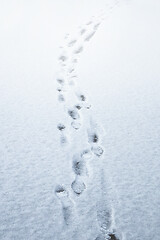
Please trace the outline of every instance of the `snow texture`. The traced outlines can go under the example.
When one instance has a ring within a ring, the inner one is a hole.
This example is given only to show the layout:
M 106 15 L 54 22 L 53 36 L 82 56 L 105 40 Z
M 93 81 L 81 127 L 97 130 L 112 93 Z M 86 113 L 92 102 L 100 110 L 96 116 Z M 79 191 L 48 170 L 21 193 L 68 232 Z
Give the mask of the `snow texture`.
M 160 160 L 160 123 L 160 72 L 159 68 L 160 52 L 159 44 L 160 40 L 159 16 L 160 4 L 158 0 L 115 0 L 61 1 L 10 1 L 2 1 L 0 12 L 1 24 L 0 55 L 0 169 L 0 240 L 44 240 L 143 240 L 160 240 Z

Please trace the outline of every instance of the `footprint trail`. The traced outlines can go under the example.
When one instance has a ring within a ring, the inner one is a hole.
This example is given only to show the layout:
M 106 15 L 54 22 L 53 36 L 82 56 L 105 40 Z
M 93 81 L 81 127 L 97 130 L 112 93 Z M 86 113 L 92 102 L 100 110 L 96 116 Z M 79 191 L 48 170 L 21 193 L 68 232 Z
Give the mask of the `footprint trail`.
M 62 206 L 63 219 L 66 225 L 72 225 L 75 213 L 74 208 L 78 199 L 80 199 L 84 192 L 87 192 L 87 187 L 89 183 L 89 172 L 87 166 L 92 167 L 92 161 L 99 161 L 103 158 L 104 152 L 104 148 L 102 145 L 103 135 L 101 131 L 92 119 L 90 110 L 92 105 L 88 101 L 88 95 L 83 93 L 78 85 L 78 78 L 76 71 L 78 60 L 81 54 L 85 50 L 85 46 L 89 43 L 96 33 L 101 25 L 108 15 L 118 3 L 118 0 L 111 4 L 106 6 L 107 10 L 103 11 L 96 17 L 92 17 L 87 23 L 83 24 L 77 32 L 76 37 L 72 36 L 71 38 L 69 34 L 66 35 L 64 45 L 61 49 L 62 51 L 58 59 L 60 69 L 57 78 L 57 87 L 58 101 L 63 107 L 63 109 L 67 122 L 61 120 L 57 125 L 57 129 L 60 133 L 60 139 L 61 145 L 70 144 L 73 150 L 72 159 L 71 158 L 72 165 L 71 170 L 74 178 L 70 185 L 71 195 L 69 192 L 63 185 L 58 185 L 55 190 L 55 194 L 60 201 Z M 97 219 L 96 219 L 98 228 L 97 237 L 95 235 L 95 240 L 103 240 L 107 239 L 114 240 L 121 240 L 122 238 L 117 235 L 117 233 L 114 222 L 113 208 L 109 202 L 106 202 L 104 195 L 104 183 L 102 183 L 101 198 L 96 204 Z M 76 141 L 79 142 L 78 136 L 83 137 L 83 149 L 77 151 Z M 101 169 L 103 164 L 98 164 Z
M 74 218 L 73 209 L 74 209 L 74 205 L 70 198 L 69 199 L 69 194 L 67 190 L 66 190 L 64 186 L 60 185 L 58 185 L 55 190 L 55 193 L 57 197 L 58 197 L 61 202 L 62 206 L 62 211 L 65 224 L 69 225 L 70 224 L 73 222 Z

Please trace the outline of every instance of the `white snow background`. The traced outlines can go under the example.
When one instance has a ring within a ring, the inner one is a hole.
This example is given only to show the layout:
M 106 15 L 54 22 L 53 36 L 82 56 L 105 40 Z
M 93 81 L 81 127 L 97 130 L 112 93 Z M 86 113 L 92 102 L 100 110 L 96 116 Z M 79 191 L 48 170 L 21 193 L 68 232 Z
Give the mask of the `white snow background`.
M 77 63 L 78 86 L 83 90 L 92 106 L 89 115 L 85 109 L 81 128 L 79 135 L 69 128 L 67 135 L 69 143 L 67 147 L 60 145 L 60 134 L 56 127 L 59 122 L 63 122 L 67 125 L 70 121 L 61 104 L 57 99 L 57 89 L 56 74 L 59 67 L 58 58 L 61 50 L 59 47 L 65 43 L 64 37 L 66 33 L 77 37 L 78 27 L 84 26 L 94 16 L 98 16 L 108 1 L 102 0 L 52 0 L 35 0 L 31 1 L 17 0 L 0 0 L 0 240 L 7 240 L 69 240 L 95 240 L 101 233 L 97 215 L 102 208 L 111 204 L 114 214 L 114 226 L 119 233 L 120 239 L 133 240 L 160 240 L 160 89 L 160 13 L 160 0 L 121 0 L 111 11 L 107 12 L 107 17 L 102 23 L 91 40 L 86 43 Z M 100 135 L 104 153 L 102 158 L 93 158 L 87 166 L 88 172 L 85 178 L 86 189 L 80 196 L 76 196 L 71 187 L 75 174 L 72 168 L 72 156 L 85 148 L 88 144 L 84 131 L 88 126 L 90 117 L 102 128 Z M 55 189 L 58 184 L 63 184 L 69 193 L 69 207 L 73 219 L 65 225 L 61 200 L 55 195 Z M 68 94 L 68 101 L 74 103 L 73 94 Z

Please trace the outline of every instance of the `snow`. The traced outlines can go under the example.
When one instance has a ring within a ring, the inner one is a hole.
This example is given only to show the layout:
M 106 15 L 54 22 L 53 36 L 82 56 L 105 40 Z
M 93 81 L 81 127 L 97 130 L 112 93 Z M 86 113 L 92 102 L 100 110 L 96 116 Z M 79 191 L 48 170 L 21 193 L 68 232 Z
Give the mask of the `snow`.
M 159 123 L 160 115 L 160 72 L 159 67 L 160 49 L 159 45 L 160 39 L 159 20 L 160 4 L 158 0 L 152 1 L 125 0 L 119 1 L 92 0 L 78 2 L 73 0 L 65 1 L 13 1 L 9 0 L 1 2 L 0 15 L 1 20 L 0 59 L 0 208 L 0 239 L 4 240 L 41 239 L 66 240 L 70 239 L 99 240 L 109 239 L 131 240 L 152 239 L 159 240 L 160 232 L 160 201 L 159 178 L 160 164 L 159 160 L 160 152 L 159 139 L 160 127 Z

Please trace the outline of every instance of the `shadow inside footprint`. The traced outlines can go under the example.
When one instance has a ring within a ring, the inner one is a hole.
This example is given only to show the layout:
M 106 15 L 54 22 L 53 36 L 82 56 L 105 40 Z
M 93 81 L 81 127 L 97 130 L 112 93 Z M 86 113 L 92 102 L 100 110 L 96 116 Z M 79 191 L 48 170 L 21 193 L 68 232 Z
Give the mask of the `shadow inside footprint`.
M 75 110 L 68 110 L 68 113 L 71 118 L 75 120 L 80 118 L 80 117 L 79 113 Z
M 86 31 L 86 29 L 81 29 L 80 34 L 83 35 Z
M 59 86 L 57 89 L 58 92 L 61 92 L 62 90 L 61 86 L 60 88 Z
M 98 23 L 94 25 L 94 30 L 97 30 L 101 23 Z
M 76 178 L 71 185 L 72 190 L 78 195 L 81 195 L 86 188 L 86 186 L 84 182 L 80 179 Z
M 109 233 L 109 240 L 121 240 L 114 234 L 116 233 Z
M 91 25 L 92 23 L 92 21 L 90 21 L 85 24 L 87 25 Z
M 63 146 L 64 145 L 68 144 L 68 141 L 66 136 L 64 135 L 63 134 L 60 138 L 60 142 Z
M 55 192 L 56 196 L 60 199 L 62 206 L 63 217 L 65 222 L 67 225 L 71 223 L 73 219 L 73 203 L 69 197 L 69 193 L 68 192 L 65 188 L 64 186 L 60 185 L 58 185 L 55 190 Z
M 65 100 L 65 99 L 63 94 L 59 94 L 58 98 L 59 102 L 64 102 Z
M 72 167 L 75 174 L 80 176 L 84 174 L 85 172 L 86 174 L 86 167 L 84 161 L 80 158 L 76 158 L 76 156 L 73 160 L 73 166 Z
M 67 58 L 65 55 L 61 55 L 59 58 L 59 61 L 60 59 L 63 63 L 64 62 L 68 59 Z
M 73 63 L 77 63 L 78 61 L 75 57 L 72 61 Z
M 68 207 L 63 206 L 63 208 L 62 208 L 64 220 L 67 225 L 69 225 L 72 221 L 73 216 L 72 211 L 72 206 L 66 206 Z
M 70 196 L 69 195 L 68 191 L 67 191 L 63 185 L 57 185 L 55 189 L 55 193 L 57 197 L 61 199 L 62 198 Z
M 71 86 L 74 86 L 75 85 L 75 81 L 73 80 L 69 80 L 68 84 Z
M 64 85 L 64 79 L 60 78 L 57 78 L 57 82 L 61 85 Z
M 86 99 L 85 95 L 81 94 L 79 96 L 78 94 L 78 99 L 79 97 L 80 101 L 84 101 L 82 102 L 86 101 Z
M 68 43 L 68 47 L 71 47 L 78 41 L 75 39 L 73 40 Z
M 87 109 L 90 109 L 91 108 L 91 104 L 87 103 L 83 106 Z
M 58 130 L 62 131 L 66 128 L 64 124 L 59 123 L 57 126 Z
M 97 143 L 99 139 L 98 135 L 95 133 L 91 134 L 88 134 L 88 141 L 92 143 Z
M 91 32 L 84 40 L 84 41 L 88 41 L 94 36 L 95 32 L 96 31 Z
M 75 50 L 74 53 L 74 54 L 78 54 L 82 52 L 83 50 L 83 46 L 81 46 Z
M 71 73 L 75 71 L 75 69 L 74 68 L 70 68 L 68 71 L 68 73 Z
M 71 78 L 77 78 L 77 75 L 73 74 L 75 75 L 71 75 Z
M 78 110 L 82 109 L 82 106 L 79 104 L 75 105 L 75 106 Z

